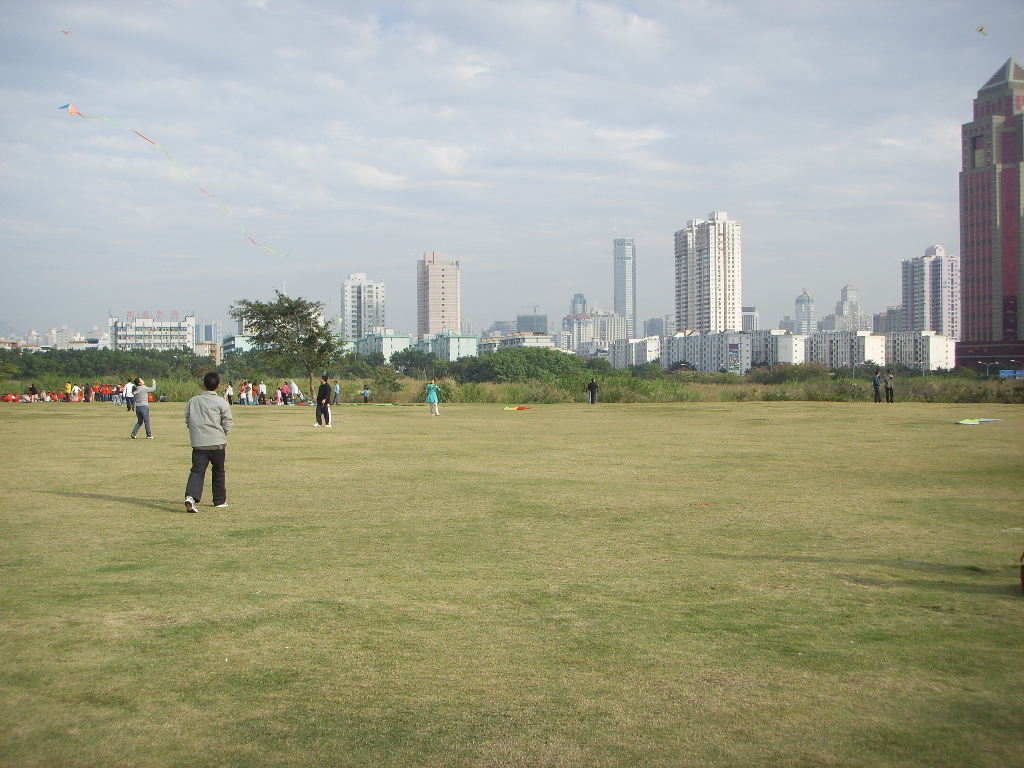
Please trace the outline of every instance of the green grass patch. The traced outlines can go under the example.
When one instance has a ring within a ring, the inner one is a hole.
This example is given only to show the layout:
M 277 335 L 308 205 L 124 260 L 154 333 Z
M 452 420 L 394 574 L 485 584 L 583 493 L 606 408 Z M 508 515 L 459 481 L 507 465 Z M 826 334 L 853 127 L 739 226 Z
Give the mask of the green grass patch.
M 426 406 L 335 408 L 335 429 L 313 429 L 313 408 L 237 407 L 228 453 L 228 510 L 213 510 L 208 486 L 198 515 L 185 515 L 182 501 L 190 455 L 180 402 L 152 405 L 155 441 L 127 439 L 135 418 L 122 408 L 101 404 L 0 405 L 4 482 L 0 489 L 0 766 L 1023 766 L 1020 561 L 1023 542 L 1024 441 L 1020 406 L 849 402 L 712 402 L 533 405 L 528 411 L 502 411 L 502 399 L 474 404 L 441 404 L 441 419 L 428 418 Z M 969 428 L 954 422 L 978 416 L 1004 420 Z M 481 401 L 493 395 L 479 386 L 465 394 Z

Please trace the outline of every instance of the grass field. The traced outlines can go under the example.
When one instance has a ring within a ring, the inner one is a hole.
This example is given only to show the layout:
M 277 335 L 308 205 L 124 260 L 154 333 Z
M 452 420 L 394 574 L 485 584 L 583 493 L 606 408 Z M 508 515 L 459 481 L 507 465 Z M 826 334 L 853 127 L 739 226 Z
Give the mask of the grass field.
M 429 418 L 425 407 L 340 407 L 332 430 L 314 429 L 312 408 L 236 408 L 228 455 L 229 509 L 212 509 L 208 488 L 198 515 L 185 515 L 182 500 L 190 453 L 180 403 L 153 405 L 155 441 L 128 439 L 134 417 L 105 404 L 0 405 L 1 512 L 0 520 L 0 766 L 967 766 L 1024 766 L 1024 608 L 1018 562 L 1024 543 L 1024 411 L 1020 406 L 778 402 L 645 405 L 541 405 L 515 413 L 494 405 L 442 405 L 442 418 Z M 962 417 L 1003 418 L 982 426 L 957 426 Z

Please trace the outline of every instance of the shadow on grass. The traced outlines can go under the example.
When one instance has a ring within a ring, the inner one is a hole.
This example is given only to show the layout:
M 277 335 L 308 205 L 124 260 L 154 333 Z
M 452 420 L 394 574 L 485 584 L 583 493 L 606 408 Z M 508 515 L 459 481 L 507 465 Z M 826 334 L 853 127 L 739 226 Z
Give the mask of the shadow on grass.
M 184 502 L 176 503 L 154 500 L 85 492 L 42 491 L 46 493 L 71 498 L 89 499 L 114 502 L 129 505 L 146 507 L 160 511 L 187 514 L 184 506 Z
M 976 566 L 914 560 L 871 558 L 850 558 L 796 555 L 736 555 L 725 553 L 708 553 L 708 557 L 730 560 L 803 563 L 837 566 L 869 566 L 904 569 L 948 576 L 990 576 L 1001 571 Z M 1013 579 L 1011 583 L 989 584 L 963 581 L 929 580 L 918 578 L 879 578 L 870 576 L 833 573 L 836 577 L 853 584 L 881 588 L 904 587 L 915 589 L 927 589 L 974 594 L 983 594 L 1019 596 L 1022 589 L 1017 581 L 1016 566 L 1013 566 Z

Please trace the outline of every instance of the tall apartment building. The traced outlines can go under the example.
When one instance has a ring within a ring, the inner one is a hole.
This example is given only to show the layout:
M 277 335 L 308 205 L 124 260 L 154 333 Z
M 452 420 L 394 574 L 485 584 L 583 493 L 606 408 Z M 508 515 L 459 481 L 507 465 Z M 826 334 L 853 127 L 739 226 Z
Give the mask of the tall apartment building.
M 341 285 L 341 328 L 342 338 L 348 340 L 357 340 L 370 333 L 373 328 L 386 328 L 385 315 L 385 283 L 368 280 L 365 273 L 352 273 Z
M 742 326 L 741 227 L 739 222 L 728 218 L 727 212 L 717 211 L 710 214 L 708 220 L 695 219 L 688 222 L 686 228 L 675 233 L 675 280 L 677 328 L 681 331 L 691 330 L 703 333 L 715 333 L 730 330 L 739 331 Z
M 795 301 L 794 322 L 794 332 L 798 334 L 807 335 L 815 331 L 816 327 L 814 319 L 814 301 L 805 288 Z
M 960 258 L 954 254 L 947 254 L 941 244 L 927 248 L 923 256 L 902 260 L 902 302 L 904 327 L 895 330 L 921 331 L 930 330 L 955 340 L 960 339 Z
M 990 363 L 1024 357 L 1024 320 L 1021 313 L 1021 297 L 1024 292 L 1024 69 L 1011 57 L 979 90 L 973 104 L 973 120 L 962 125 L 962 169 L 960 175 L 960 192 L 962 320 L 957 356 L 966 363 Z
M 636 310 L 636 279 L 635 240 L 631 238 L 614 238 L 613 243 L 614 271 L 614 301 L 613 311 L 627 319 L 628 337 L 633 338 L 638 328 Z
M 417 334 L 419 338 L 429 335 L 445 332 L 459 333 L 461 329 L 461 302 L 459 261 L 446 261 L 441 252 L 429 251 L 417 263 Z

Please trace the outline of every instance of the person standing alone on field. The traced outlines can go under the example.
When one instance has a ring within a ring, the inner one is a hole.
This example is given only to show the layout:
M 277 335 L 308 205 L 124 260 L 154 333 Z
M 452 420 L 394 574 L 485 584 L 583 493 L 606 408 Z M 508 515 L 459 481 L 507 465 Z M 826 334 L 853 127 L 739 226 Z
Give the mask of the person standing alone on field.
M 147 439 L 153 439 L 150 420 L 148 395 L 156 390 L 156 379 L 152 380 L 152 387 L 146 387 L 142 378 L 136 378 L 134 390 L 136 403 L 135 404 L 135 410 L 137 417 L 137 422 L 131 434 L 131 438 L 135 439 L 140 428 L 144 425 L 147 433 Z
M 883 402 L 882 401 L 881 391 L 882 385 L 881 371 L 876 369 L 872 382 L 874 397 L 874 402 L 879 403 Z
M 192 453 L 192 464 L 186 488 L 185 504 L 187 513 L 196 513 L 198 503 L 202 497 L 207 466 L 212 465 L 213 503 L 216 508 L 227 508 L 225 463 L 227 436 L 233 423 L 230 404 L 216 393 L 221 381 L 218 373 L 210 371 L 203 378 L 204 391 L 190 399 L 185 410 L 185 423 L 189 430 Z
M 331 428 L 330 400 L 332 392 L 328 380 L 327 376 L 322 376 L 316 399 L 316 422 L 315 427 L 321 426 L 321 417 L 323 417 L 325 427 Z
M 886 371 L 885 378 L 885 403 L 894 403 L 894 375 L 891 369 Z
M 331 405 L 340 404 L 340 393 L 341 389 L 338 380 L 335 380 L 333 388 L 333 397 Z
M 599 386 L 594 377 L 591 381 L 587 386 L 586 390 L 587 389 L 589 397 L 590 404 L 596 404 L 597 400 L 597 395 Z
M 430 383 L 426 385 L 427 393 L 426 401 L 430 406 L 430 416 L 439 416 L 439 395 L 440 389 L 436 384 L 436 379 L 432 379 Z

